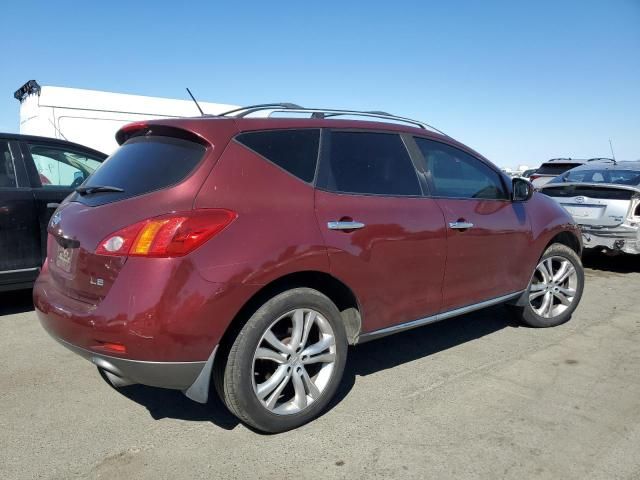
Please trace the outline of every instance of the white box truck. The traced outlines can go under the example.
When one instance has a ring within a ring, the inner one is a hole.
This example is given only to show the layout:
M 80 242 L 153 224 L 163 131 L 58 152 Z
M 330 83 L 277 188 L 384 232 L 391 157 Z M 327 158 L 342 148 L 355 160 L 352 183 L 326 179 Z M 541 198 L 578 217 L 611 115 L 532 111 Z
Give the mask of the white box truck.
M 20 102 L 20 133 L 62 139 L 85 145 L 108 154 L 112 153 L 118 146 L 115 140 L 115 134 L 120 127 L 130 122 L 172 117 L 188 117 L 199 116 L 200 112 L 194 101 L 115 93 L 102 91 L 40 85 L 34 80 L 30 80 L 14 93 L 14 97 Z M 238 107 L 235 105 L 203 102 L 198 102 L 205 114 L 218 114 Z

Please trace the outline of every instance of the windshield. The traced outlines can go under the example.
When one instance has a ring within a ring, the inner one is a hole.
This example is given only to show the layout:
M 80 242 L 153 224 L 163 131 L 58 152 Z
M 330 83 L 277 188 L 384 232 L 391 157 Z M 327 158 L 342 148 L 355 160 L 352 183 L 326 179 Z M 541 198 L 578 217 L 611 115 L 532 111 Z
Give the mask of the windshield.
M 575 169 L 567 172 L 563 175 L 553 180 L 552 183 L 563 183 L 567 182 L 582 183 L 602 183 L 635 186 L 640 184 L 640 171 L 610 169 L 606 170 L 598 169 Z

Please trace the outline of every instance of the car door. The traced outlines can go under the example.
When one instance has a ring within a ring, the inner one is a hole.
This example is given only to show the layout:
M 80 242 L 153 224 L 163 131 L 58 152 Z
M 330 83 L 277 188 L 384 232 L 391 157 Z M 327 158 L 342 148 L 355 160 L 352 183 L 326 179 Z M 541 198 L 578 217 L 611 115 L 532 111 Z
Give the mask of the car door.
M 318 223 L 327 247 L 332 274 L 353 289 L 361 305 L 363 320 L 362 331 L 365 333 L 436 314 L 440 307 L 446 245 L 443 213 L 434 200 L 424 197 L 413 163 L 400 135 L 380 132 L 327 130 L 323 132 L 322 147 L 315 197 L 315 206 Z
M 525 253 L 531 243 L 530 224 L 524 205 L 510 200 L 510 189 L 503 175 L 492 165 L 454 146 L 430 139 L 415 137 L 416 144 L 423 157 L 430 191 L 443 211 L 447 228 L 447 263 L 444 277 L 442 310 L 446 311 L 492 299 L 523 289 L 523 278 L 528 277 L 531 272 L 523 272 L 518 259 L 526 257 Z
M 40 232 L 42 258 L 46 258 L 46 246 L 47 226 L 51 216 L 61 202 L 94 171 L 95 171 L 104 159 L 97 152 L 92 153 L 76 146 L 42 140 L 28 140 L 21 143 L 21 149 L 30 175 Z
M 17 143 L 4 139 L 0 139 L 0 290 L 4 290 L 28 283 L 34 280 L 41 264 L 37 219 L 35 213 L 34 201 L 32 193 L 19 151 Z

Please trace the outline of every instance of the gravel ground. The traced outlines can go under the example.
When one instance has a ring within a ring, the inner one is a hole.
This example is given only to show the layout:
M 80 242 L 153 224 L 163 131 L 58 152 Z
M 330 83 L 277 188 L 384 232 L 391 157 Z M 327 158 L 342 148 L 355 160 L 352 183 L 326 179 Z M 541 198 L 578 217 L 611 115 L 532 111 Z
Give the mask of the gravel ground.
M 0 479 L 63 479 L 86 478 L 128 479 L 269 478 L 417 478 L 459 478 L 640 479 L 640 259 L 628 257 L 588 257 L 587 285 L 581 305 L 570 322 L 556 329 L 529 329 L 513 324 L 504 307 L 496 307 L 352 348 L 342 388 L 332 408 L 321 418 L 298 430 L 278 435 L 260 435 L 239 424 L 216 400 L 205 407 L 192 402 L 177 392 L 134 386 L 117 391 L 108 386 L 91 365 L 51 340 L 35 320 L 28 291 L 0 295 Z

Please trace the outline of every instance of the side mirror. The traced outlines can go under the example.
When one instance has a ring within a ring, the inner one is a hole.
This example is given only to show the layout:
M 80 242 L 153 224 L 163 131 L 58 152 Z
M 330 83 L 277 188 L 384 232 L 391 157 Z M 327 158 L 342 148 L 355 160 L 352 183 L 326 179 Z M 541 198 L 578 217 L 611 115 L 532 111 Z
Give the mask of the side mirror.
M 534 192 L 534 187 L 527 179 L 517 177 L 512 179 L 512 201 L 517 202 L 521 202 L 528 201 L 532 197 Z

